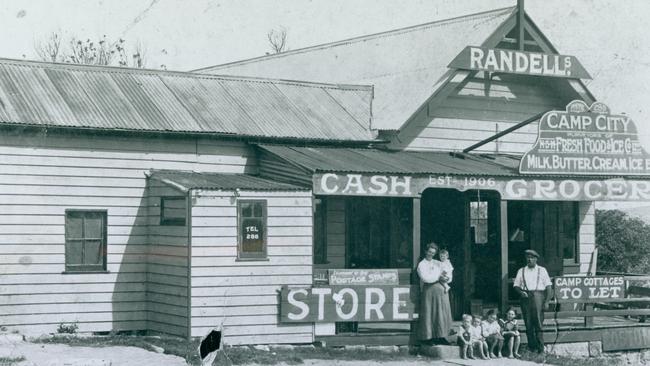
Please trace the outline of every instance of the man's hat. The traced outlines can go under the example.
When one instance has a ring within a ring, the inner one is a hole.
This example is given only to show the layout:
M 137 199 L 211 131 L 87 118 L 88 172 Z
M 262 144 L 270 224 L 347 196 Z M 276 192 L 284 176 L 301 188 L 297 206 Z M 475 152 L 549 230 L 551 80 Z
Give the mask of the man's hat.
M 525 256 L 533 256 L 537 258 L 541 257 L 540 256 L 536 251 L 531 249 L 527 249 L 526 251 L 525 249 Z

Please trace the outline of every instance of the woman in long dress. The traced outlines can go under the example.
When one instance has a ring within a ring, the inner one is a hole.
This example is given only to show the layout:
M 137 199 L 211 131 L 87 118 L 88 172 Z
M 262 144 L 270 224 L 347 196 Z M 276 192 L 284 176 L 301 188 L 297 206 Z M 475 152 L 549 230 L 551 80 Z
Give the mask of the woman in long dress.
M 442 284 L 447 282 L 448 278 L 442 273 L 441 262 L 433 258 L 438 251 L 438 246 L 434 243 L 429 243 L 424 257 L 417 266 L 417 271 L 421 281 L 421 285 L 418 335 L 420 340 L 435 340 L 448 336 L 452 325 L 451 309 L 448 294 Z

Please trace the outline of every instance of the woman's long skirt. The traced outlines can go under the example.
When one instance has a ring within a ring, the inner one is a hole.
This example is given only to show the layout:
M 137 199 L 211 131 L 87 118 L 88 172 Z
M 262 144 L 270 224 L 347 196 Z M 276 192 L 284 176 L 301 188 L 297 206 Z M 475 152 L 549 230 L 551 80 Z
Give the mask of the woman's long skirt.
M 452 324 L 451 310 L 448 293 L 444 291 L 442 284 L 436 282 L 432 284 L 424 283 L 420 296 L 419 325 L 418 333 L 419 339 L 424 340 L 435 338 L 448 337 Z

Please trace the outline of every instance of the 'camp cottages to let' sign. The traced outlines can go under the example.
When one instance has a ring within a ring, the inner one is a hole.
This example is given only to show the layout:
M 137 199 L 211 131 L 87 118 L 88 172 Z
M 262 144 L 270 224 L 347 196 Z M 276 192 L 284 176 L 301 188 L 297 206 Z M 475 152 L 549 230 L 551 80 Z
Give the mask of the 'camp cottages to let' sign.
M 539 124 L 537 140 L 532 149 L 523 156 L 520 163 L 520 173 L 539 174 L 621 175 L 650 175 L 650 156 L 642 147 L 639 141 L 637 129 L 633 121 L 625 115 L 613 115 L 605 104 L 598 102 L 593 103 L 590 107 L 582 101 L 576 100 L 568 104 L 565 111 L 549 111 L 542 116 Z

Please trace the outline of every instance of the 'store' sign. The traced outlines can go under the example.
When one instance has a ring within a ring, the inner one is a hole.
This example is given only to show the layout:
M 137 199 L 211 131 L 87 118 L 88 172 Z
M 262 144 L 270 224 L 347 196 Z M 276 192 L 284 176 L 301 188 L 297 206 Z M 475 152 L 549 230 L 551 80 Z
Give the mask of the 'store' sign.
M 329 286 L 305 288 L 295 288 L 283 287 L 281 293 L 280 316 L 281 322 L 331 322 L 354 321 L 362 322 L 401 321 L 410 321 L 417 317 L 414 303 L 411 297 L 411 286 L 369 286 L 351 285 L 349 286 Z
M 623 276 L 590 276 L 586 277 L 570 276 L 558 277 L 554 279 L 554 292 L 558 302 L 573 302 L 579 300 L 591 300 L 596 301 L 611 298 L 624 298 L 625 284 Z

